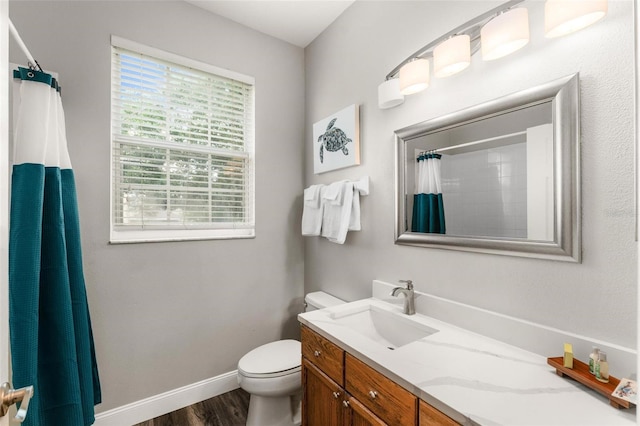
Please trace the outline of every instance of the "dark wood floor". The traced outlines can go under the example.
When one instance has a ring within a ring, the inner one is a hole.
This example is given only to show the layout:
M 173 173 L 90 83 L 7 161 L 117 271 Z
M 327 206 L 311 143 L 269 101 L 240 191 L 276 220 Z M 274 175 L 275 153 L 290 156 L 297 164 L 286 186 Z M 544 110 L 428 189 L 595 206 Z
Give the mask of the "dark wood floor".
M 134 426 L 244 426 L 246 423 L 250 395 L 242 389 L 238 389 L 165 415 L 140 423 Z

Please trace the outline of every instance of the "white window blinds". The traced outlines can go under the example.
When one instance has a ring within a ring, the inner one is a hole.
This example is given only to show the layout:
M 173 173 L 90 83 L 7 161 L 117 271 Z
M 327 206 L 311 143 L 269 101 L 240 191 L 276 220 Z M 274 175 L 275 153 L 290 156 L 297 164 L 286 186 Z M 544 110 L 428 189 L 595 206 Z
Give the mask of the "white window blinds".
M 114 37 L 112 51 L 112 241 L 126 241 L 250 237 L 254 235 L 253 146 L 254 87 L 251 79 L 243 76 L 143 46 L 139 46 Z

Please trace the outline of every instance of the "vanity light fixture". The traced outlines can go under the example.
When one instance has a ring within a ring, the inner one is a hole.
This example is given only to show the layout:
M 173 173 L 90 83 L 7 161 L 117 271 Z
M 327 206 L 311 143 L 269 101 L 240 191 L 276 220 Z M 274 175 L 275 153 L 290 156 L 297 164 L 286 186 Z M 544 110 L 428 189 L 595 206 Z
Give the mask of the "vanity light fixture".
M 529 41 L 528 9 L 517 6 L 525 0 L 511 0 L 465 23 L 431 42 L 410 56 L 388 73 L 384 82 L 378 86 L 379 108 L 384 109 L 395 107 L 403 103 L 405 95 L 417 93 L 427 88 L 429 84 L 429 61 L 433 56 L 434 64 L 434 75 L 439 78 L 452 75 L 469 67 L 471 55 L 482 49 L 482 59 L 488 61 L 503 57 L 524 47 Z M 550 38 L 565 35 L 594 23 L 607 14 L 607 0 L 545 0 L 545 35 Z
M 481 32 L 481 38 L 482 58 L 486 61 L 498 59 L 514 52 L 524 47 L 529 41 L 529 33 L 528 10 L 525 8 L 514 8 L 498 15 L 483 26 Z
M 608 7 L 608 0 L 547 0 L 545 3 L 545 37 L 552 38 L 566 35 L 584 28 L 596 22 L 601 19 L 606 15 Z

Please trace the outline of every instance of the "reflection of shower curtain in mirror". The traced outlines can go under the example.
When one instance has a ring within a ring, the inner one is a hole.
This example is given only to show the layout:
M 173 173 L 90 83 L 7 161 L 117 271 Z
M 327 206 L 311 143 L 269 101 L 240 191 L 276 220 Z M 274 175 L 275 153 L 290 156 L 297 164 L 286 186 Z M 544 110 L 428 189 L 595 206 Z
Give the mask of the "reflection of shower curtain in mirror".
M 417 159 L 414 200 L 411 231 L 423 233 L 436 233 L 445 234 L 445 221 L 443 201 L 441 190 L 441 155 L 434 153 L 421 153 Z

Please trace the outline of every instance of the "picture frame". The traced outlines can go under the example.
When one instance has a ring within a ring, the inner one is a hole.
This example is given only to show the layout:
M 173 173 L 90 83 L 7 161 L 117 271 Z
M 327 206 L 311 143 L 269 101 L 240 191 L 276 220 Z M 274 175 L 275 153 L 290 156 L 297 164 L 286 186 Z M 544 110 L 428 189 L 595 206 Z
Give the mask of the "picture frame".
M 313 124 L 313 145 L 314 173 L 318 174 L 347 167 L 355 166 L 360 164 L 359 109 L 359 105 L 353 104 Z

